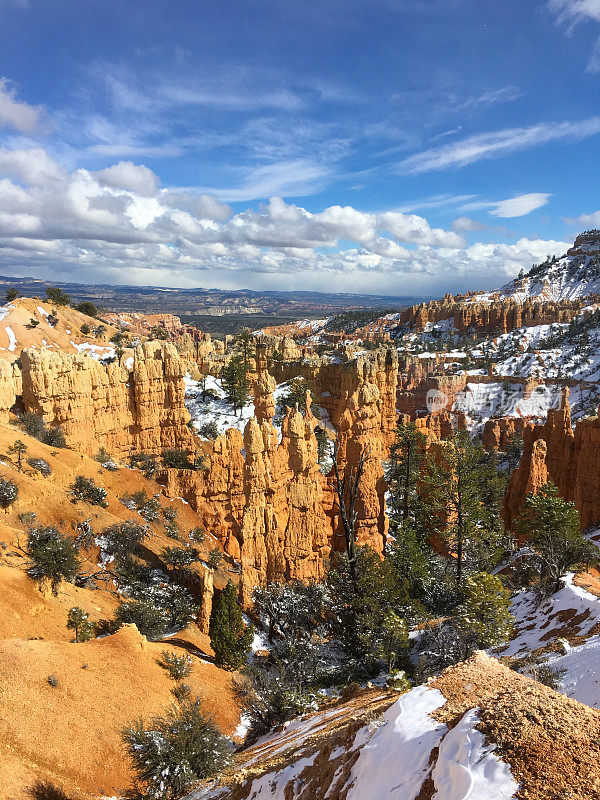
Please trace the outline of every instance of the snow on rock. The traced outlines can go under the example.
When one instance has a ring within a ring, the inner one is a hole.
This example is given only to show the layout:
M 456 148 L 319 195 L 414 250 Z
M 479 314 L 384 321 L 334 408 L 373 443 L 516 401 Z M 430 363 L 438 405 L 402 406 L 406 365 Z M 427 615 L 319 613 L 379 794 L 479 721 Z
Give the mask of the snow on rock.
M 46 311 L 43 307 L 39 306 L 38 306 L 36 310 L 39 315 L 47 319 L 49 316 L 49 312 Z
M 557 639 L 566 635 L 573 637 L 583 637 L 589 634 L 596 625 L 600 624 L 600 598 L 573 583 L 573 574 L 569 573 L 563 580 L 563 586 L 560 590 L 540 604 L 535 593 L 531 591 L 521 591 L 513 598 L 511 612 L 515 619 L 516 635 L 500 653 L 504 656 L 522 655 L 529 651 L 551 644 Z
M 482 798 L 486 800 L 509 800 L 514 797 L 520 785 L 513 778 L 509 766 L 495 755 L 493 745 L 486 745 L 485 735 L 474 727 L 478 721 L 478 709 L 470 709 L 462 718 L 455 727 L 451 729 L 441 741 L 436 764 L 432 772 L 432 779 L 437 790 L 431 800 L 464 800 Z
M 14 332 L 11 327 L 7 326 L 6 325 L 5 329 L 9 342 L 8 349 L 10 352 L 14 352 L 17 346 L 17 340 Z
M 238 414 L 233 414 L 233 407 L 226 399 L 226 393 L 219 379 L 209 375 L 205 379 L 205 391 L 209 393 L 206 398 L 202 400 L 202 382 L 194 380 L 188 374 L 184 377 L 185 389 L 185 404 L 192 417 L 192 424 L 197 429 L 208 423 L 214 422 L 220 434 L 225 432 L 229 428 L 235 428 L 243 432 L 246 423 L 254 414 L 254 406 L 250 401 Z
M 361 747 L 359 757 L 352 769 L 349 781 L 351 788 L 347 796 L 353 800 L 367 800 L 391 798 L 404 798 L 412 800 L 417 796 L 427 775 L 431 752 L 438 746 L 447 729 L 445 725 L 434 720 L 429 714 L 445 704 L 445 699 L 439 690 L 419 686 L 406 693 L 385 713 L 382 725 L 371 735 L 368 727 L 361 729 L 357 735 L 354 745 Z

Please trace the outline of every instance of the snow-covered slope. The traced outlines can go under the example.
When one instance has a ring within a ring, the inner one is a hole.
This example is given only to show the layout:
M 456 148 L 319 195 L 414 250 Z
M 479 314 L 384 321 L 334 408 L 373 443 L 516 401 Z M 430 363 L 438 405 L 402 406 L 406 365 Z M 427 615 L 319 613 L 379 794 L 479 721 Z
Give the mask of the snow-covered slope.
M 508 283 L 495 292 L 477 294 L 471 300 L 477 302 L 484 302 L 493 299 L 509 298 L 521 302 L 529 298 L 535 298 L 541 300 L 555 300 L 576 299 L 600 292 L 600 230 L 591 230 L 579 235 L 576 239 L 573 247 L 565 255 L 558 259 L 554 257 L 532 268 L 524 278 L 518 278 Z

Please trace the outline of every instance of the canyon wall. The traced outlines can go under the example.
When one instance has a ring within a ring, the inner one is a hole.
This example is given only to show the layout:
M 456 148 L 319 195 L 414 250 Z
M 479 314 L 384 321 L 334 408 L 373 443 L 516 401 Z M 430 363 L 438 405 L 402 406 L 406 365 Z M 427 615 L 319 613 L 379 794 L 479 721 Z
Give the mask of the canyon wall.
M 191 444 L 192 437 L 187 425 L 190 418 L 184 403 L 183 365 L 172 343 L 152 341 L 138 346 L 131 357 L 105 365 L 84 355 L 68 355 L 50 350 L 25 349 L 22 353 L 20 379 L 13 370 L 12 391 L 24 410 L 42 416 L 50 426 L 61 425 L 70 446 L 93 456 L 103 446 L 113 455 L 125 457 L 135 452 L 158 453 L 167 448 L 184 448 Z
M 565 388 L 563 392 L 563 403 L 560 409 L 550 410 L 546 422 L 542 425 L 527 425 L 524 430 L 524 452 L 519 466 L 512 476 L 505 500 L 503 515 L 509 528 L 519 513 L 528 492 L 535 490 L 549 481 L 555 484 L 564 499 L 574 502 L 579 512 L 582 528 L 598 522 L 600 518 L 600 417 L 579 420 L 574 429 L 571 425 L 571 414 L 568 399 L 569 389 Z

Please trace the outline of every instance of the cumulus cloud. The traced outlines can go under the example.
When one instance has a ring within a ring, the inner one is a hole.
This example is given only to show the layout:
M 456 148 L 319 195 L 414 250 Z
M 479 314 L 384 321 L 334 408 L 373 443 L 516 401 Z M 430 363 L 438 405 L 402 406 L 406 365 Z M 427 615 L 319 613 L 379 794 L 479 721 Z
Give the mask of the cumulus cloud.
M 557 20 L 559 24 L 565 24 L 568 32 L 570 35 L 579 23 L 592 22 L 600 23 L 600 0 L 548 0 L 548 8 L 553 12 L 557 14 Z M 600 72 L 600 36 L 596 41 L 588 62 L 587 68 L 589 72 L 595 73 Z
M 472 219 L 466 216 L 462 216 L 452 221 L 452 228 L 457 232 L 461 233 L 479 231 L 486 228 L 485 224 Z
M 586 228 L 596 228 L 600 227 L 600 211 L 598 211 L 593 213 L 580 215 L 579 217 L 575 218 L 570 218 L 566 220 L 571 224 L 579 225 Z
M 491 215 L 503 218 L 511 218 L 524 216 L 541 207 L 547 204 L 551 194 L 547 193 L 528 193 L 504 200 L 499 202 L 494 209 L 490 210 Z
M 150 196 L 156 193 L 160 185 L 160 180 L 154 172 L 144 165 L 136 165 L 131 161 L 121 161 L 114 165 L 97 172 L 96 176 L 102 185 L 128 190 L 144 196 Z
M 6 78 L 2 77 L 0 80 L 0 128 L 5 127 L 12 128 L 22 133 L 31 133 L 37 129 L 39 125 L 40 117 L 42 113 L 42 107 L 38 106 L 33 106 L 23 101 L 17 99 L 16 90 Z
M 481 160 L 494 158 L 559 140 L 576 141 L 600 133 L 600 116 L 593 116 L 582 120 L 553 123 L 540 123 L 532 126 L 506 129 L 488 133 L 476 134 L 456 142 L 423 151 L 406 158 L 398 163 L 397 170 L 402 174 L 418 174 L 438 170 L 461 168 Z

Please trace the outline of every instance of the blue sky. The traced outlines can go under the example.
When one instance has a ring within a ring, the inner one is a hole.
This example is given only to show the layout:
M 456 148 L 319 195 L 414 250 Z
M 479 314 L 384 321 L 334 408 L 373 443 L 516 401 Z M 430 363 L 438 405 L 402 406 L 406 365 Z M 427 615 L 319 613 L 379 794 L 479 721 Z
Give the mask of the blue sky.
M 549 253 L 562 253 L 578 231 L 600 223 L 600 0 L 312 0 L 223 0 L 217 3 L 163 0 L 0 0 L 0 273 L 72 280 L 229 288 L 300 289 L 430 295 L 498 285 Z

